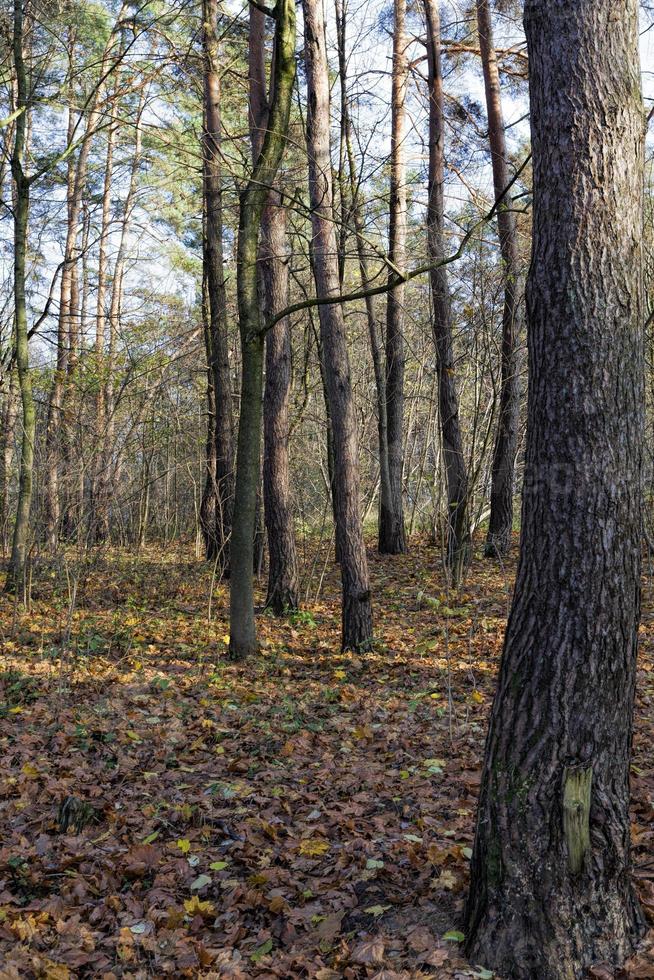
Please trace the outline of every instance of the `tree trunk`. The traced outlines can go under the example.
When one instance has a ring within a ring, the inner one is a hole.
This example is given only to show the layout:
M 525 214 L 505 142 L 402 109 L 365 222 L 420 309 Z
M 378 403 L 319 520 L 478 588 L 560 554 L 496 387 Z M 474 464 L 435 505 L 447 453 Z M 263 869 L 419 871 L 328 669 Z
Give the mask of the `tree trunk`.
M 134 146 L 129 182 L 125 201 L 118 248 L 114 265 L 108 320 L 109 334 L 103 371 L 105 425 L 101 446 L 101 461 L 96 499 L 94 503 L 94 516 L 96 523 L 95 537 L 99 542 L 108 539 L 110 534 L 110 518 L 111 488 L 119 483 L 120 454 L 121 448 L 115 446 L 115 424 L 116 406 L 115 391 L 116 353 L 121 312 L 124 276 L 128 250 L 130 225 L 134 210 L 142 150 L 143 115 L 147 101 L 147 89 L 142 88 L 135 119 Z
M 14 364 L 11 364 L 8 373 L 8 382 L 2 409 L 2 419 L 0 423 L 0 550 L 4 556 L 7 552 L 9 540 L 9 488 L 12 460 L 14 453 L 14 442 L 16 425 L 18 413 L 18 377 Z
M 504 193 L 510 181 L 502 108 L 499 73 L 493 40 L 490 0 L 477 0 L 477 19 L 484 78 L 495 200 L 500 200 L 497 213 L 498 233 L 503 270 L 504 298 L 502 331 L 500 407 L 493 455 L 489 526 L 485 549 L 486 557 L 503 557 L 509 552 L 513 522 L 514 470 L 517 449 L 520 397 L 518 346 L 522 320 L 520 306 L 520 269 L 517 227 L 511 196 Z
M 216 486 L 215 394 L 213 381 L 214 375 L 212 368 L 213 359 L 211 341 L 211 329 L 208 293 L 206 283 L 206 268 L 203 275 L 202 292 L 202 310 L 203 332 L 207 365 L 207 421 L 204 463 L 205 475 L 200 506 L 199 520 L 204 544 L 204 553 L 207 560 L 215 562 L 219 557 L 218 541 L 216 531 L 217 527 L 216 512 L 217 499 Z M 203 231 L 203 239 L 206 234 L 206 227 Z M 207 242 L 203 240 L 203 250 Z
M 240 198 L 237 262 L 237 288 L 242 361 L 241 410 L 238 435 L 237 462 L 231 556 L 230 609 L 230 658 L 240 659 L 256 651 L 257 644 L 254 611 L 253 572 L 256 504 L 260 470 L 261 421 L 263 376 L 264 334 L 259 300 L 258 253 L 259 231 L 270 188 L 274 182 L 286 142 L 295 76 L 295 42 L 296 36 L 294 0 L 277 0 L 276 6 L 272 88 L 268 124 L 262 146 L 251 176 Z
M 204 191 L 206 214 L 206 233 L 203 260 L 205 268 L 209 302 L 211 348 L 215 413 L 213 423 L 215 440 L 216 544 L 218 561 L 223 575 L 229 571 L 234 484 L 233 442 L 226 289 L 223 265 L 223 221 L 221 147 L 221 115 L 220 111 L 221 91 L 218 35 L 217 30 L 218 0 L 203 0 L 204 90 L 205 131 L 203 135 Z
M 601 961 L 617 966 L 631 951 L 643 927 L 630 879 L 629 775 L 639 613 L 644 385 L 641 279 L 643 121 L 638 52 L 638 3 L 630 0 L 617 9 L 614 1 L 526 0 L 525 23 L 529 55 L 534 185 L 533 252 L 527 290 L 529 397 L 520 561 L 486 747 L 467 911 L 468 957 L 508 977 L 562 980 L 581 977 L 590 964 Z
M 61 273 L 57 330 L 57 355 L 48 405 L 45 445 L 45 464 L 44 497 L 48 544 L 53 551 L 57 545 L 60 531 L 61 515 L 60 501 L 61 439 L 62 418 L 68 366 L 71 302 L 75 264 L 77 259 L 76 250 L 79 213 L 88 156 L 82 149 L 77 164 L 73 153 L 68 157 L 66 185 L 67 226 L 63 265 Z M 74 96 L 71 90 L 69 94 L 67 138 L 68 146 L 74 141 L 75 119 L 73 113 Z M 79 172 L 80 180 L 75 179 Z
M 12 545 L 12 551 L 5 586 L 6 592 L 13 592 L 24 585 L 29 538 L 29 523 L 32 495 L 32 483 L 36 418 L 29 359 L 26 301 L 26 260 L 30 188 L 30 184 L 23 167 L 29 101 L 28 85 L 23 52 L 23 0 L 14 0 L 13 33 L 13 52 L 17 83 L 16 107 L 22 110 L 17 118 L 11 164 L 15 190 L 14 199 L 14 298 L 16 363 L 19 380 L 22 410 L 22 435 L 18 498 Z
M 298 608 L 298 567 L 291 495 L 288 450 L 291 379 L 291 343 L 289 318 L 278 321 L 267 333 L 265 357 L 263 484 L 264 515 L 267 534 L 269 558 L 266 606 L 279 615 Z M 272 190 L 269 194 L 262 221 L 259 257 L 260 290 L 264 316 L 267 320 L 289 305 L 288 250 L 286 240 L 286 213 L 278 191 Z M 250 123 L 254 164 L 258 158 L 264 139 L 269 111 L 266 82 L 265 51 L 265 15 L 253 7 L 250 12 Z
M 105 435 L 107 414 L 105 380 L 106 369 L 105 358 L 107 323 L 106 307 L 107 297 L 108 250 L 111 221 L 111 196 L 113 180 L 113 162 L 114 146 L 117 135 L 117 126 L 112 124 L 108 129 L 101 213 L 101 226 L 98 253 L 95 348 L 95 366 L 97 387 L 95 409 L 95 458 L 93 470 L 93 487 L 91 495 L 91 509 L 90 520 L 92 541 L 102 540 L 108 532 L 108 523 L 100 501 L 103 478 L 102 470 L 104 461 L 103 442 Z
M 279 615 L 298 608 L 298 570 L 288 455 L 289 423 L 289 406 L 291 387 L 291 339 L 289 317 L 276 323 L 266 336 L 266 379 L 264 397 L 264 452 L 263 475 L 264 508 L 268 543 L 269 561 L 266 605 Z M 287 306 L 289 299 L 288 254 L 286 240 L 286 211 L 274 191 L 263 215 L 261 253 L 264 293 L 264 314 L 269 318 Z
M 61 467 L 63 455 L 62 434 L 66 396 L 70 389 L 67 383 L 71 350 L 71 336 L 75 331 L 74 321 L 76 314 L 74 307 L 75 277 L 79 257 L 77 245 L 80 213 L 86 185 L 89 157 L 93 139 L 97 131 L 103 109 L 102 100 L 106 87 L 106 79 L 112 51 L 118 35 L 121 18 L 120 12 L 104 47 L 99 69 L 100 78 L 90 103 L 86 126 L 77 157 L 71 152 L 68 158 L 67 173 L 67 227 L 60 287 L 57 339 L 57 357 L 48 406 L 46 433 L 46 467 L 44 493 L 48 542 L 52 550 L 56 548 L 61 528 Z M 75 119 L 73 112 L 75 97 L 71 82 L 68 100 L 68 122 L 67 145 L 72 148 L 79 119 Z M 70 79 L 75 74 L 71 47 Z
M 372 619 L 370 587 L 359 500 L 357 430 L 343 312 L 340 304 L 324 304 L 319 307 L 319 313 L 326 383 L 332 426 L 334 458 L 334 488 L 337 547 L 342 577 L 342 645 L 344 649 L 369 649 L 372 644 Z M 309 156 L 309 176 L 313 247 L 313 263 L 317 295 L 322 298 L 339 295 L 338 256 L 333 210 L 332 176 L 330 150 L 329 83 L 322 0 L 304 0 L 305 46 L 305 62 L 308 88 L 307 141 Z
M 405 553 L 407 549 L 403 510 L 403 477 L 404 449 L 403 429 L 404 403 L 404 301 L 406 288 L 403 282 L 389 290 L 387 298 L 385 383 L 389 480 L 380 484 L 379 552 L 389 554 Z M 405 103 L 408 74 L 407 46 L 408 42 L 405 28 L 406 0 L 394 0 L 393 60 L 391 106 L 392 118 L 391 152 L 389 250 L 388 257 L 394 268 L 389 274 L 389 280 L 397 269 L 404 270 L 406 265 L 407 205 L 405 150 L 404 143 L 406 138 Z
M 433 268 L 430 275 L 433 309 L 432 325 L 436 350 L 440 423 L 448 501 L 447 532 L 447 564 L 454 586 L 460 585 L 469 558 L 470 540 L 468 509 L 468 477 L 459 418 L 459 403 L 454 364 L 451 304 L 446 266 Z M 429 114 L 429 158 L 427 230 L 430 260 L 437 262 L 445 258 L 444 235 L 444 125 L 441 59 L 440 18 L 437 0 L 424 0 L 427 29 L 427 43 L 430 107 Z
M 352 129 L 347 92 L 346 21 L 342 0 L 335 0 L 340 83 L 341 87 L 341 111 L 343 122 L 343 130 L 349 174 L 350 196 L 350 211 L 354 225 L 361 284 L 364 289 L 371 280 L 365 238 L 361 196 L 352 143 Z M 385 372 L 383 359 L 380 320 L 374 295 L 367 294 L 365 298 L 366 315 L 375 383 L 377 415 L 380 489 L 379 496 L 379 529 L 383 523 L 381 513 L 386 501 L 392 500 L 392 495 L 388 451 L 388 434 Z

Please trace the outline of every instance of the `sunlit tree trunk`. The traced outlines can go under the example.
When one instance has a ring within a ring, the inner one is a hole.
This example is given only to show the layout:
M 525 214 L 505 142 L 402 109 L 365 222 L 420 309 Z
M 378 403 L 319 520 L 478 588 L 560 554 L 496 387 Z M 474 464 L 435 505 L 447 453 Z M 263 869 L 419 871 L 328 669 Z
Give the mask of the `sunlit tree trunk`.
M 260 471 L 261 425 L 263 386 L 264 334 L 259 297 L 258 257 L 259 233 L 264 210 L 281 161 L 288 129 L 295 76 L 295 50 L 296 28 L 294 0 L 278 0 L 275 9 L 275 35 L 269 117 L 263 144 L 250 178 L 240 197 L 237 263 L 237 288 L 242 361 L 241 412 L 239 421 L 234 516 L 232 535 L 230 596 L 230 657 L 238 660 L 256 651 L 257 644 L 254 611 L 253 569 L 256 510 Z
M 566 980 L 583 977 L 592 963 L 619 964 L 631 951 L 644 926 L 630 879 L 629 777 L 638 631 L 642 532 L 641 483 L 644 407 L 642 286 L 643 120 L 638 49 L 638 3 L 631 0 L 617 6 L 613 0 L 526 0 L 525 23 L 529 56 L 534 195 L 532 259 L 527 288 L 529 367 L 528 413 L 520 559 L 486 748 L 467 910 L 467 951 L 470 959 L 516 980 Z
M 342 590 L 342 644 L 344 648 L 367 649 L 372 645 L 372 619 L 370 587 L 359 500 L 358 453 L 355 408 L 352 394 L 347 343 L 342 307 L 336 303 L 320 305 L 319 310 L 326 386 L 331 416 L 334 458 L 334 494 L 338 556 L 341 568 Z M 317 295 L 322 298 L 339 295 L 338 256 L 332 200 L 333 196 L 330 148 L 329 81 L 322 0 L 304 0 L 305 60 L 308 90 L 307 139 L 313 246 L 313 264 Z

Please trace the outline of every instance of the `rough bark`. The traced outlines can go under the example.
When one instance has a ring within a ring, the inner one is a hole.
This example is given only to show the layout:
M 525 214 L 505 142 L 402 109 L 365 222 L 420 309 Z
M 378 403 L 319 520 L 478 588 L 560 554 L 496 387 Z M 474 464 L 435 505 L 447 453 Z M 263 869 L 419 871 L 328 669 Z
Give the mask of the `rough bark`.
M 533 251 L 527 289 L 529 380 L 527 436 L 520 561 L 486 747 L 467 909 L 467 951 L 470 958 L 508 977 L 571 980 L 597 960 L 616 965 L 630 954 L 643 923 L 630 882 L 629 777 L 639 612 L 644 384 L 641 284 L 643 122 L 638 53 L 638 4 L 633 0 L 617 6 L 613 1 L 526 0 L 525 23 L 529 55 L 534 188 Z
M 203 0 L 204 92 L 205 130 L 203 135 L 204 191 L 206 214 L 206 231 L 203 261 L 205 266 L 209 304 L 211 348 L 215 413 L 213 423 L 215 441 L 216 545 L 219 564 L 223 574 L 229 571 L 234 483 L 233 437 L 229 356 L 227 304 L 223 260 L 222 173 L 220 147 L 221 139 L 221 119 L 220 106 L 221 94 L 219 44 L 217 30 L 218 0 Z
M 269 331 L 266 338 L 266 376 L 264 396 L 264 446 L 263 479 L 264 507 L 269 556 L 268 583 L 266 605 L 278 614 L 298 608 L 298 566 L 294 526 L 288 449 L 289 429 L 289 407 L 292 375 L 291 368 L 291 339 L 289 318 L 283 318 Z M 262 230 L 261 254 L 264 291 L 264 313 L 267 318 L 289 305 L 288 253 L 286 238 L 286 212 L 279 199 L 272 197 L 266 208 Z
M 389 481 L 380 483 L 379 552 L 389 554 L 405 553 L 407 549 L 403 510 L 404 414 L 404 315 L 405 283 L 400 283 L 390 288 L 387 295 L 385 384 Z M 404 143 L 406 138 L 405 103 L 408 74 L 406 20 L 406 0 L 394 0 L 393 61 L 391 103 L 392 122 L 389 201 L 390 211 L 388 256 L 393 268 L 389 275 L 389 280 L 396 269 L 404 270 L 406 263 L 407 203 L 405 150 Z
M 372 619 L 370 587 L 359 500 L 357 431 L 343 311 L 340 304 L 325 304 L 318 307 L 327 392 L 330 408 L 334 457 L 334 495 L 337 547 L 342 579 L 342 644 L 344 649 L 368 649 L 372 643 Z M 324 17 L 321 0 L 304 0 L 305 58 L 308 92 L 307 135 L 311 213 L 313 240 L 313 264 L 317 295 L 325 298 L 339 294 L 338 255 L 332 202 L 333 197 L 329 123 L 329 80 L 326 50 Z
M 495 199 L 499 202 L 497 214 L 498 233 L 502 265 L 504 296 L 502 329 L 500 406 L 493 455 L 489 526 L 485 549 L 487 557 L 503 557 L 509 552 L 513 520 L 514 475 L 518 436 L 520 397 L 518 345 L 522 321 L 520 301 L 520 268 L 517 226 L 510 193 L 505 193 L 510 181 L 502 108 L 499 72 L 493 39 L 490 0 L 477 0 L 477 18 L 481 57 L 483 69 Z
M 242 361 L 241 406 L 238 435 L 236 478 L 231 556 L 230 611 L 230 657 L 240 659 L 256 651 L 257 643 L 254 610 L 253 572 L 256 505 L 260 471 L 261 424 L 263 385 L 264 335 L 259 299 L 258 252 L 259 231 L 270 188 L 274 182 L 286 142 L 295 76 L 295 50 L 296 28 L 294 0 L 277 0 L 275 22 L 274 65 L 268 124 L 263 143 L 251 176 L 240 198 L 237 261 L 237 290 Z
M 278 321 L 266 335 L 264 406 L 263 499 L 269 558 L 266 606 L 279 615 L 298 608 L 298 570 L 288 455 L 289 421 L 289 406 L 291 387 L 291 342 L 289 317 Z M 286 237 L 286 215 L 279 193 L 273 189 L 269 194 L 262 220 L 259 256 L 260 289 L 263 313 L 265 321 L 287 306 L 289 301 L 288 251 Z M 250 15 L 250 121 L 254 162 L 258 158 L 267 126 L 269 111 L 266 82 L 265 49 L 265 15 L 252 7 Z
M 451 304 L 446 267 L 441 265 L 432 269 L 430 275 L 433 310 L 432 326 L 435 344 L 438 385 L 439 416 L 446 481 L 448 511 L 447 520 L 447 563 L 454 585 L 460 585 L 469 556 L 470 544 L 468 509 L 468 477 L 459 418 L 459 402 L 454 363 Z M 427 234 L 430 259 L 436 263 L 445 258 L 444 235 L 444 126 L 440 26 L 440 18 L 437 0 L 423 0 L 426 18 L 429 90 L 429 160 Z

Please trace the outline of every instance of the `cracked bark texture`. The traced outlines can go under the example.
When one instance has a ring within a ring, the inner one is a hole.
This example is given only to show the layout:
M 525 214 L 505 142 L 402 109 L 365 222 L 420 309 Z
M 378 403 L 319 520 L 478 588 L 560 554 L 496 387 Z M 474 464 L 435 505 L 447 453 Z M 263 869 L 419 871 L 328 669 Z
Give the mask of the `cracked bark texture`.
M 263 415 L 264 450 L 263 455 L 263 506 L 269 554 L 266 606 L 280 616 L 298 608 L 298 568 L 288 447 L 290 430 L 289 415 L 292 379 L 291 327 L 289 317 L 283 317 L 265 335 L 265 377 Z M 289 305 L 289 261 L 286 214 L 279 188 L 271 188 L 262 218 L 259 251 L 260 291 L 264 322 Z M 255 163 L 261 150 L 269 116 L 269 104 L 267 91 L 265 45 L 265 15 L 252 6 L 250 13 L 249 55 L 250 125 L 253 158 Z
M 641 290 L 643 123 L 638 51 L 637 0 L 578 0 L 526 0 L 524 17 L 529 53 L 534 186 L 534 238 L 527 292 L 529 364 L 528 424 L 520 561 L 487 741 L 466 917 L 467 956 L 507 977 L 558 980 L 580 977 L 592 962 L 620 963 L 632 950 L 643 924 L 630 881 L 629 774 L 639 612 L 643 406 L 643 352 Z M 588 843 L 578 873 L 571 869 L 573 849 L 564 832 L 566 773 L 592 770 Z

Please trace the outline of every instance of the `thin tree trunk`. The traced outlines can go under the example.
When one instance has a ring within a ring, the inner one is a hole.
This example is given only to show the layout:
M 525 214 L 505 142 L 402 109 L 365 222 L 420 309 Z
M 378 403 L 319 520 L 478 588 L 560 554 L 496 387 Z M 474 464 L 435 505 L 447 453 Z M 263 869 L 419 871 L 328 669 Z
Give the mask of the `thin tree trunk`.
M 89 151 L 78 158 L 77 165 L 73 154 L 69 156 L 67 164 L 66 192 L 67 208 L 67 229 L 60 283 L 56 362 L 48 405 L 45 447 L 46 454 L 45 465 L 44 496 L 48 544 L 54 550 L 57 546 L 60 529 L 60 489 L 61 449 L 60 438 L 66 376 L 68 369 L 69 337 L 69 320 L 71 312 L 71 299 L 78 227 L 78 219 Z M 68 146 L 73 142 L 75 126 L 73 111 L 74 98 L 72 90 L 69 94 L 67 138 Z M 80 180 L 76 182 L 76 172 L 81 160 Z
M 95 347 L 95 368 L 97 379 L 97 387 L 95 411 L 95 456 L 90 522 L 92 530 L 91 537 L 93 541 L 102 540 L 108 531 L 106 514 L 98 513 L 103 510 L 102 504 L 98 507 L 103 481 L 102 469 L 104 461 L 103 442 L 106 435 L 107 410 L 106 399 L 106 369 L 105 356 L 107 337 L 107 297 L 108 251 L 111 217 L 111 198 L 113 179 L 113 158 L 118 126 L 113 125 L 108 129 L 103 187 L 100 234 L 98 254 Z
M 442 265 L 432 269 L 430 277 L 433 307 L 433 330 L 436 352 L 440 424 L 448 499 L 447 532 L 447 564 L 455 587 L 461 583 L 469 556 L 470 544 L 468 509 L 468 481 L 459 416 L 459 402 L 454 365 L 451 304 L 446 267 Z M 445 257 L 444 236 L 444 125 L 441 59 L 440 18 L 437 0 L 424 0 L 426 20 L 430 108 L 429 113 L 429 160 L 427 233 L 430 259 L 436 263 Z
M 642 284 L 643 115 L 638 56 L 638 5 L 636 0 L 569 3 L 565 0 L 526 0 L 525 24 L 529 55 L 534 187 L 532 260 L 527 287 L 529 396 L 520 560 L 486 747 L 467 909 L 467 951 L 470 959 L 516 980 L 568 980 L 582 977 L 593 962 L 617 966 L 630 953 L 644 926 L 630 880 L 629 778 L 638 629 L 642 530 L 641 487 L 644 415 Z
M 203 332 L 207 365 L 207 420 L 204 465 L 205 474 L 199 512 L 200 527 L 204 543 L 204 555 L 207 560 L 215 562 L 219 555 L 216 531 L 216 501 L 216 478 L 215 399 L 212 347 L 211 342 L 211 327 L 205 269 L 202 286 L 202 308 Z M 202 235 L 206 235 L 205 228 Z
M 404 314 L 405 284 L 401 283 L 388 290 L 387 298 L 385 386 L 389 480 L 387 485 L 382 481 L 380 487 L 379 549 L 381 553 L 398 554 L 406 552 L 407 547 L 403 509 L 404 417 Z M 390 190 L 389 259 L 394 268 L 389 274 L 389 279 L 397 268 L 404 271 L 406 264 L 407 203 L 405 149 L 404 144 L 406 136 L 405 103 L 408 74 L 407 37 L 405 28 L 406 0 L 394 0 L 393 62 L 391 104 L 392 121 Z
M 331 414 L 334 455 L 334 491 L 336 514 L 336 535 L 342 582 L 342 644 L 344 649 L 369 649 L 372 643 L 372 623 L 371 596 L 359 498 L 357 430 L 343 312 L 339 304 L 323 304 L 319 308 L 326 385 Z M 339 294 L 337 246 L 333 213 L 332 177 L 330 151 L 329 82 L 322 0 L 304 0 L 305 46 L 305 62 L 309 95 L 309 109 L 307 117 L 307 136 L 314 267 L 317 295 L 324 298 Z
M 215 441 L 216 543 L 217 556 L 222 574 L 227 573 L 230 565 L 230 547 L 234 486 L 233 441 L 226 288 L 223 265 L 223 242 L 221 142 L 221 89 L 219 60 L 220 52 L 217 32 L 218 0 L 203 0 L 204 94 L 205 129 L 203 137 L 204 192 L 206 215 L 206 233 L 203 259 L 205 270 L 209 302 L 211 349 L 215 413 L 213 423 Z
M 106 78 L 115 44 L 120 41 L 123 3 L 105 44 L 99 67 L 99 81 L 90 103 L 86 125 L 77 158 L 71 153 L 68 159 L 67 182 L 67 229 L 60 285 L 59 310 L 57 336 L 57 360 L 49 399 L 46 438 L 45 504 L 48 542 L 52 549 L 56 548 L 61 528 L 61 466 L 63 455 L 62 428 L 65 424 L 65 401 L 70 388 L 67 384 L 71 351 L 71 336 L 75 334 L 74 284 L 79 257 L 78 248 L 79 221 L 86 184 L 90 151 L 104 110 L 102 101 L 106 88 Z M 71 80 L 68 107 L 68 147 L 73 145 L 75 132 L 79 121 L 74 119 L 73 110 L 75 99 Z M 75 74 L 71 47 L 69 75 L 72 80 Z
M 120 461 L 119 453 L 113 460 L 115 448 L 115 385 L 116 357 L 129 233 L 134 208 L 142 150 L 143 113 L 145 109 L 147 94 L 142 88 L 135 119 L 134 146 L 128 190 L 125 200 L 118 248 L 114 265 L 108 321 L 109 335 L 107 343 L 105 323 L 106 354 L 104 358 L 104 389 L 103 400 L 106 421 L 101 446 L 102 453 L 94 512 L 96 527 L 95 537 L 97 541 L 104 541 L 110 536 L 110 512 L 111 486 L 117 484 Z
M 3 404 L 2 419 L 0 426 L 0 547 L 3 555 L 7 553 L 9 540 L 9 485 L 14 447 L 15 432 L 18 413 L 18 400 L 19 386 L 16 368 L 12 363 L 8 372 L 8 384 Z
M 5 586 L 6 592 L 13 592 L 24 586 L 29 537 L 29 523 L 31 506 L 35 431 L 36 418 L 29 359 L 26 299 L 26 260 L 30 190 L 30 183 L 23 169 L 29 99 L 28 83 L 23 52 L 23 0 L 14 0 L 13 31 L 13 52 L 17 83 L 16 107 L 21 111 L 16 120 L 11 165 L 15 191 L 14 198 L 14 297 L 16 362 L 19 380 L 22 410 L 22 435 L 18 499 L 11 554 Z
M 521 325 L 520 292 L 520 269 L 517 224 L 510 194 L 504 194 L 510 181 L 501 99 L 500 81 L 493 39 L 490 0 L 477 0 L 477 19 L 484 78 L 495 199 L 500 201 L 497 214 L 499 241 L 503 267 L 504 297 L 502 332 L 500 405 L 493 457 L 490 508 L 490 520 L 485 550 L 487 557 L 503 557 L 509 552 L 513 522 L 514 475 L 518 436 L 520 397 L 518 347 Z
M 371 280 L 365 239 L 361 196 L 352 143 L 352 129 L 347 92 L 346 31 L 346 18 L 342 0 L 335 0 L 340 82 L 341 86 L 341 111 L 350 185 L 350 211 L 354 227 L 361 282 L 364 288 Z M 388 450 L 388 437 L 386 391 L 386 383 L 380 322 L 377 304 L 373 295 L 365 295 L 366 316 L 375 381 L 378 433 L 378 443 L 380 478 L 379 509 L 378 527 L 382 524 L 381 510 L 392 497 Z
M 274 66 L 268 126 L 252 175 L 240 197 L 237 263 L 237 287 L 242 360 L 241 411 L 239 423 L 235 496 L 231 559 L 230 610 L 230 656 L 237 660 L 254 652 L 257 646 L 254 610 L 253 574 L 254 542 L 257 492 L 259 487 L 264 346 L 264 336 L 259 299 L 258 254 L 259 231 L 270 188 L 274 182 L 286 142 L 295 76 L 295 42 L 296 36 L 294 0 L 277 0 L 275 19 Z

